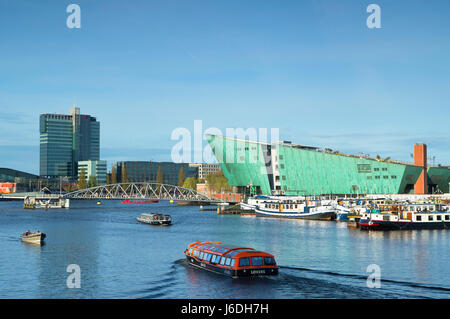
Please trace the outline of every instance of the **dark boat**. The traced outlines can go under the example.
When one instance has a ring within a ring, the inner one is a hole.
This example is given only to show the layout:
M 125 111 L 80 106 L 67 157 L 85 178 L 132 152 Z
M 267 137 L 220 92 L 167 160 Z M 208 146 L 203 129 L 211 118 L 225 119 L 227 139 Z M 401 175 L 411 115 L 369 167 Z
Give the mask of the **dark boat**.
M 273 255 L 265 252 L 259 251 L 246 247 L 236 247 L 225 245 L 220 242 L 197 241 L 188 245 L 184 253 L 189 264 L 196 267 L 235 278 L 242 277 L 278 275 L 278 267 Z
M 169 215 L 163 214 L 149 213 L 145 213 L 143 214 L 137 218 L 138 221 L 145 224 L 156 225 L 170 225 L 172 221 L 172 217 Z

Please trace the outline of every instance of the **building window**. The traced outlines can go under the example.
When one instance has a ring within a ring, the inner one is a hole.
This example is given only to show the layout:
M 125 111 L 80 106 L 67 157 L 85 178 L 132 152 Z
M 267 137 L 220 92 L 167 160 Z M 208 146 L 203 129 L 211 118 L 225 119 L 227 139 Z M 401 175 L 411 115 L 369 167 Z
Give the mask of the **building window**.
M 392 174 L 391 179 L 396 179 L 398 177 L 394 175 L 393 176 Z
M 388 179 L 390 177 L 387 176 L 383 176 L 384 179 Z
M 375 176 L 375 179 L 380 179 L 380 176 Z
M 282 160 L 283 160 L 283 155 L 279 155 L 279 159 Z
M 379 168 L 374 168 L 374 171 L 379 171 Z
M 387 171 L 387 168 L 382 168 L 382 171 Z
M 367 179 L 370 180 L 372 179 L 372 176 L 367 176 Z

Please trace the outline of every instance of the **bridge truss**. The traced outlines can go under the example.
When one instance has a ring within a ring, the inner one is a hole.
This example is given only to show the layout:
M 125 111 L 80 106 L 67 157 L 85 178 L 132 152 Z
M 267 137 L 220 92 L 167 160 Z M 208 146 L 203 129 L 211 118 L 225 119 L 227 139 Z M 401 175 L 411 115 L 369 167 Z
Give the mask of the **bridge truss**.
M 173 185 L 154 183 L 121 183 L 117 184 L 103 185 L 80 190 L 65 194 L 61 197 L 72 199 L 108 199 L 115 200 L 122 199 L 165 200 L 202 202 L 219 203 L 223 202 L 222 200 L 210 197 L 206 194 L 198 192 L 194 190 Z

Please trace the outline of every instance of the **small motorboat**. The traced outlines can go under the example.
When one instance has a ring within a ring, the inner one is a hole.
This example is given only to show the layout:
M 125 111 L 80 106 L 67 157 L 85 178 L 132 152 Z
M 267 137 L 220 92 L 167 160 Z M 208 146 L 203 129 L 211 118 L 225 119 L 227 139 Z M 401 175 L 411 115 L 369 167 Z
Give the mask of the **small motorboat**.
M 46 234 L 39 231 L 33 233 L 28 230 L 27 232 L 23 233 L 22 232 L 21 238 L 23 242 L 25 242 L 39 245 L 44 243 L 44 239 L 46 238 Z
M 142 223 L 146 224 L 155 225 L 170 225 L 172 221 L 172 217 L 170 215 L 153 213 L 145 213 L 138 217 L 137 216 L 137 220 Z
M 189 264 L 196 267 L 213 272 L 229 276 L 233 278 L 243 277 L 266 276 L 277 275 L 279 269 L 273 255 L 265 252 L 255 250 L 251 248 L 225 245 L 220 242 L 197 241 L 188 245 L 184 253 Z

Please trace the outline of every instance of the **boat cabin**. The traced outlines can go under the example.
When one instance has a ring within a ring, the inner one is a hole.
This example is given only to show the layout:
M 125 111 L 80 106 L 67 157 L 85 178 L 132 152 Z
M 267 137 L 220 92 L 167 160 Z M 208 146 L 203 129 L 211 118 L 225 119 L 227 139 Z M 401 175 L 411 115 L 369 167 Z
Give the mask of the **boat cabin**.
M 185 252 L 186 258 L 190 264 L 215 272 L 225 274 L 233 277 L 263 275 L 274 275 L 278 273 L 278 268 L 273 255 L 265 252 L 259 251 L 246 247 L 238 247 L 225 245 L 219 242 L 211 242 L 199 241 L 189 245 Z

